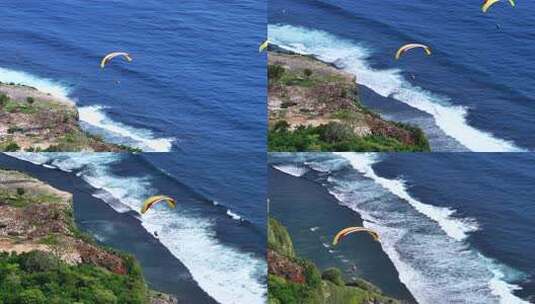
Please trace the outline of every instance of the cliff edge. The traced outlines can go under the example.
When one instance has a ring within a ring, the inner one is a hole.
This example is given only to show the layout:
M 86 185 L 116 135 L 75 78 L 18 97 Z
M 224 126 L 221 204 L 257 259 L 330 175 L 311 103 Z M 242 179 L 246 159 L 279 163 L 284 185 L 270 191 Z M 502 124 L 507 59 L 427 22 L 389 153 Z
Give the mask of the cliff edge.
M 367 109 L 360 103 L 356 79 L 353 75 L 320 61 L 310 56 L 270 51 L 268 55 L 268 73 L 269 147 L 270 151 L 339 151 L 430 151 L 427 139 L 421 130 L 414 126 L 385 120 L 375 113 Z
M 296 255 L 290 236 L 284 226 L 274 219 L 270 217 L 268 228 L 268 274 L 269 304 L 303 303 L 314 304 L 400 304 L 398 300 L 383 295 L 379 288 L 360 278 L 351 282 L 344 282 L 340 269 L 332 268 L 326 269 L 323 273 L 311 262 Z
M 38 180 L 20 172 L 0 169 L 0 303 L 6 304 L 17 303 L 99 303 L 174 304 L 178 303 L 174 297 L 149 290 L 144 280 L 140 266 L 133 257 L 99 245 L 90 237 L 77 229 L 74 221 L 71 194 L 56 189 Z
M 14 84 L 0 83 L 0 151 L 57 152 L 76 152 L 80 151 L 97 152 L 118 152 L 139 151 L 129 147 L 105 142 L 102 138 L 89 134 L 81 129 L 79 122 L 79 114 L 77 108 L 71 101 L 42 92 L 32 87 Z

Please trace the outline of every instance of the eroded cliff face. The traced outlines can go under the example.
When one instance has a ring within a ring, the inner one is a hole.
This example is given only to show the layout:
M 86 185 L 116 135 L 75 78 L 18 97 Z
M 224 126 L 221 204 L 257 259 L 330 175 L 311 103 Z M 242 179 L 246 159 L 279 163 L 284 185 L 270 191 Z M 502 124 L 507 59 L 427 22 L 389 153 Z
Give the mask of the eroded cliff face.
M 351 74 L 308 56 L 275 52 L 271 51 L 268 56 L 268 76 L 269 80 L 268 95 L 269 124 L 271 131 L 282 122 L 286 123 L 289 130 L 293 131 L 300 127 L 317 127 L 329 125 L 339 125 L 339 129 L 349 130 L 354 136 L 362 138 L 373 136 L 377 136 L 392 140 L 402 145 L 424 150 L 429 149 L 428 144 L 421 141 L 426 139 L 418 128 L 382 119 L 379 115 L 370 111 L 361 105 L 358 94 L 358 88 L 355 77 Z
M 400 304 L 397 300 L 383 295 L 379 288 L 361 278 L 351 282 L 345 282 L 342 277 L 341 271 L 335 268 L 326 269 L 323 273 L 311 262 L 296 255 L 290 235 L 284 226 L 274 219 L 270 217 L 268 228 L 268 272 L 269 304 L 293 303 L 320 304 L 345 304 L 349 303 L 356 304 Z
M 32 87 L 21 85 L 0 83 L 0 151 L 57 151 L 74 152 L 78 151 L 115 152 L 126 151 L 130 148 L 104 142 L 100 137 L 90 135 L 82 130 L 79 123 L 79 115 L 76 106 L 69 100 L 44 93 Z
M 126 267 L 122 259 L 93 244 L 88 243 L 77 236 L 81 233 L 76 230 L 72 213 L 72 194 L 58 190 L 38 180 L 19 172 L 0 169 L 0 251 L 22 253 L 37 250 L 53 254 L 68 264 L 77 264 L 84 263 L 102 267 L 119 274 L 126 274 Z
M 0 252 L 23 254 L 38 251 L 53 256 L 71 266 L 82 265 L 91 265 L 99 269 L 103 269 L 120 276 L 128 276 L 132 286 L 137 286 L 137 291 L 145 285 L 141 272 L 133 269 L 137 267 L 129 259 L 134 259 L 104 248 L 95 243 L 92 238 L 85 235 L 77 229 L 74 223 L 71 194 L 54 188 L 32 177 L 20 172 L 0 169 Z M 174 297 L 163 293 L 147 290 L 145 297 L 146 303 L 155 304 L 177 304 L 178 300 Z M 124 288 L 132 288 L 130 285 Z

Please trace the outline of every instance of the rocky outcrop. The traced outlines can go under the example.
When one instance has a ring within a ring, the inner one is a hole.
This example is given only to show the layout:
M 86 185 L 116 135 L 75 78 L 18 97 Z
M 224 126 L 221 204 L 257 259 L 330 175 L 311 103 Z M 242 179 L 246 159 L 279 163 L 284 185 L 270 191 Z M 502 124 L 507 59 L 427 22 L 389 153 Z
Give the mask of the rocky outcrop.
M 269 293 L 268 304 L 296 303 L 319 304 L 400 304 L 398 300 L 383 295 L 379 288 L 362 279 L 358 279 L 353 282 L 346 283 L 342 277 L 341 271 L 335 268 L 329 268 L 321 274 L 313 263 L 297 256 L 286 256 L 284 252 L 294 252 L 292 241 L 285 227 L 274 219 L 270 217 L 268 229 L 268 247 L 268 283 Z M 279 249 L 284 249 L 282 253 Z M 289 247 L 293 250 L 288 251 Z
M 268 104 L 270 133 L 280 129 L 281 123 L 287 124 L 286 128 L 291 132 L 301 128 L 314 128 L 339 125 L 336 129 L 341 130 L 349 130 L 354 138 L 368 138 L 375 137 L 379 143 L 376 151 L 391 151 L 408 150 L 425 151 L 430 149 L 426 139 L 421 130 L 415 127 L 385 120 L 378 115 L 367 109 L 360 103 L 356 78 L 351 74 L 311 57 L 290 53 L 282 53 L 271 51 L 268 56 L 269 65 L 268 70 L 269 85 L 268 90 Z M 317 143 L 310 147 L 306 147 L 304 151 L 317 150 Z M 362 144 L 363 150 L 376 147 Z M 340 140 L 330 138 L 331 143 Z M 296 147 L 299 152 L 304 150 L 300 147 Z M 314 135 L 322 132 L 318 130 Z M 282 140 L 279 133 L 278 140 Z M 329 138 L 322 140 L 329 142 Z
M 273 250 L 268 249 L 267 257 L 268 267 L 268 271 L 269 273 L 283 278 L 291 282 L 299 284 L 304 284 L 305 282 L 304 268 L 300 265 L 289 258 L 279 254 Z
M 140 293 L 144 303 L 155 304 L 178 304 L 178 300 L 172 296 L 163 293 L 148 290 L 138 265 L 132 257 L 102 247 L 93 242 L 90 237 L 82 237 L 83 233 L 77 230 L 74 222 L 72 204 L 72 195 L 54 188 L 36 179 L 19 172 L 0 169 L 0 252 L 13 252 L 17 254 L 32 254 L 38 251 L 48 256 L 53 256 L 55 260 L 61 260 L 71 267 L 92 265 L 107 270 L 111 273 L 125 279 L 124 289 Z M 85 278 L 90 281 L 97 278 Z
M 86 243 L 80 240 L 76 241 L 76 249 L 79 254 L 81 263 L 90 264 L 101 267 L 105 268 L 114 273 L 123 275 L 127 274 L 127 269 L 123 259 L 122 258 L 103 249 L 94 245 Z
M 68 99 L 47 94 L 29 86 L 0 83 L 0 151 L 56 151 L 75 152 L 79 151 L 114 152 L 126 152 L 130 148 L 104 142 L 100 137 L 90 135 L 81 129 L 79 121 L 79 114 L 75 105 Z
M 163 293 L 152 291 L 150 297 L 150 304 L 179 304 L 179 301 L 174 297 Z

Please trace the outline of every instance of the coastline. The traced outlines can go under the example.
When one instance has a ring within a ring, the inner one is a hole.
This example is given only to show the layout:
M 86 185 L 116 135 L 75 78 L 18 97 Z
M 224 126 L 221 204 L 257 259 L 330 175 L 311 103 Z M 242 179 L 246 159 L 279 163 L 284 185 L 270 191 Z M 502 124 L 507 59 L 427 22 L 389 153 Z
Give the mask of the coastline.
M 337 199 L 323 187 L 313 181 L 305 179 L 282 172 L 270 166 L 270 213 L 287 228 L 293 239 L 296 250 L 300 255 L 311 260 L 323 270 L 333 266 L 341 269 L 345 278 L 350 279 L 354 274 L 348 271 L 353 265 L 357 265 L 357 275 L 379 287 L 387 295 L 411 303 L 417 303 L 409 291 L 399 279 L 399 274 L 390 259 L 377 243 L 357 235 L 351 242 L 351 248 L 359 248 L 359 250 L 341 252 L 329 246 L 332 236 L 339 230 L 347 226 L 357 226 L 362 225 L 362 219 L 360 215 L 351 210 L 340 205 Z M 298 218 L 285 216 L 293 213 L 304 215 Z M 338 219 L 336 223 L 329 221 L 333 217 Z M 292 200 L 292 204 L 286 203 Z
M 477 202 L 476 198 L 465 198 L 465 192 L 452 193 L 444 183 L 451 178 L 459 177 L 456 187 L 463 189 L 477 186 L 466 182 L 470 174 L 454 166 L 448 169 L 442 168 L 444 176 L 433 178 L 431 169 L 446 166 L 451 159 L 445 154 L 420 154 L 412 156 L 405 154 L 349 153 L 328 156 L 318 153 L 304 154 L 276 154 L 271 156 L 273 166 L 295 180 L 307 181 L 328 192 L 324 196 L 332 200 L 331 206 L 336 205 L 356 214 L 365 221 L 361 225 L 378 232 L 381 237 L 381 247 L 397 270 L 399 279 L 420 303 L 434 303 L 445 297 L 450 297 L 452 301 L 469 301 L 475 303 L 529 303 L 532 299 L 532 282 L 530 278 L 531 271 L 518 261 L 526 258 L 526 250 L 522 250 L 513 258 L 488 251 L 497 249 L 487 243 L 493 240 L 496 230 L 501 231 L 509 225 L 497 219 L 493 220 L 474 215 L 475 209 L 464 208 L 455 203 L 437 202 L 437 198 L 459 202 Z M 302 213 L 320 223 L 337 222 L 340 217 L 332 207 L 322 211 L 325 215 L 318 215 L 306 209 L 292 212 Z M 500 165 L 491 164 L 500 160 L 489 155 L 474 161 L 470 172 L 480 170 L 499 170 Z M 310 185 L 305 189 L 287 189 L 288 194 L 298 193 L 290 202 L 297 205 L 308 204 L 316 199 L 308 195 Z M 488 204 L 497 203 L 496 207 L 481 208 L 485 213 L 508 208 L 500 205 L 500 198 L 490 199 Z M 499 240 L 499 247 L 521 246 L 522 242 L 517 236 L 514 241 Z M 522 188 L 524 183 L 518 184 L 512 176 L 512 183 L 507 183 L 509 189 Z M 478 154 L 466 153 L 451 158 L 477 158 Z M 466 284 L 455 284 L 459 276 L 465 280 Z M 497 227 L 489 228 L 489 223 L 498 223 Z M 344 248 L 339 247 L 340 253 L 348 254 Z M 313 227 L 316 235 L 321 227 Z M 360 245 L 354 244 L 351 248 L 356 250 Z M 517 169 L 512 169 L 511 174 L 517 174 Z M 520 221 L 518 225 L 525 225 L 526 221 Z M 420 164 L 415 169 L 412 162 Z M 432 189 L 436 186 L 436 194 Z
M 268 74 L 269 150 L 273 152 L 294 151 L 374 151 L 378 152 L 399 151 L 425 152 L 431 150 L 426 134 L 417 126 L 403 122 L 386 119 L 376 112 L 364 106 L 360 94 L 360 86 L 357 82 L 357 76 L 312 54 L 305 54 L 286 49 L 273 44 L 268 47 Z
M 357 76 L 360 87 L 365 87 L 376 96 L 382 108 L 395 109 L 390 116 L 402 121 L 408 121 L 418 124 L 427 133 L 433 133 L 429 138 L 433 151 L 446 151 L 453 152 L 469 150 L 476 152 L 519 152 L 527 150 L 516 145 L 513 141 L 495 136 L 492 132 L 480 129 L 473 125 L 470 118 L 470 107 L 453 104 L 448 96 L 442 95 L 428 90 L 411 79 L 407 71 L 395 67 L 388 68 L 383 64 L 375 68 L 372 58 L 376 52 L 365 44 L 322 29 L 317 29 L 313 26 L 292 25 L 282 22 L 268 24 L 268 29 L 270 40 L 274 45 L 302 55 L 313 56 L 337 66 L 341 69 Z M 403 105 L 389 105 L 382 100 Z
M 72 193 L 75 202 L 73 206 L 76 224 L 83 231 L 93 235 L 99 244 L 112 247 L 134 255 L 140 264 L 149 287 L 177 297 L 180 303 L 187 303 L 191 302 L 212 304 L 217 302 L 210 297 L 193 279 L 187 268 L 175 257 L 171 254 L 169 250 L 142 227 L 141 222 L 129 213 L 119 213 L 103 201 L 92 196 L 93 188 L 84 181 L 73 174 L 57 170 L 53 170 L 21 160 L 15 159 L 5 155 L 0 155 L 0 159 L 3 168 L 24 172 L 56 188 Z M 173 273 L 173 276 L 165 275 L 167 273 Z
M 91 134 L 82 128 L 80 118 L 80 113 L 75 103 L 66 96 L 53 94 L 25 84 L 5 83 L 0 82 L 0 150 L 4 151 L 53 152 L 57 151 L 72 152 L 88 151 L 95 152 L 140 152 L 140 149 L 134 148 L 119 144 L 109 143 L 99 136 Z

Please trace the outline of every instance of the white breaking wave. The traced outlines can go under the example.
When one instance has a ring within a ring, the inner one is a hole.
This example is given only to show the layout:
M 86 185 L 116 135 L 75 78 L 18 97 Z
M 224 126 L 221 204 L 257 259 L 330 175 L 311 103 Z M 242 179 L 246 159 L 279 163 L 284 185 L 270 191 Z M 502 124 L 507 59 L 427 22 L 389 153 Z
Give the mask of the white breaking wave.
M 246 303 L 265 303 L 266 288 L 259 278 L 264 277 L 267 270 L 266 261 L 249 253 L 245 253 L 220 243 L 217 239 L 214 224 L 211 220 L 188 214 L 188 210 L 181 210 L 178 204 L 175 210 L 163 208 L 156 213 L 147 213 L 140 219 L 143 227 L 151 234 L 156 230 L 161 243 L 188 268 L 192 276 L 199 286 L 218 302 L 223 304 Z M 93 187 L 98 189 L 93 196 L 102 200 L 119 212 L 134 211 L 138 212 L 144 200 L 157 192 L 151 186 L 150 177 L 126 177 L 113 175 L 108 169 L 111 164 L 118 162 L 122 159 L 121 154 L 107 153 L 48 153 L 37 160 L 33 159 L 35 153 L 9 153 L 10 156 L 40 164 L 50 163 L 58 169 L 75 172 Z
M 116 138 L 120 139 L 122 143 L 136 147 L 148 152 L 167 152 L 171 151 L 174 140 L 173 138 L 155 138 L 151 131 L 143 129 L 134 128 L 112 120 L 104 112 L 105 107 L 97 105 L 92 106 L 79 107 L 79 112 L 80 120 L 98 129 L 106 131 L 106 133 Z
M 293 165 L 274 165 L 273 167 L 278 170 L 284 173 L 291 175 L 295 177 L 300 177 L 304 175 L 309 171 L 306 167 L 302 167 Z
M 343 205 L 359 213 L 363 219 L 364 226 L 378 231 L 381 237 L 381 246 L 398 271 L 400 280 L 409 290 L 419 303 L 440 303 L 447 299 L 453 303 L 461 303 L 488 304 L 493 303 L 510 304 L 522 304 L 529 303 L 514 295 L 513 291 L 521 289 L 519 286 L 506 282 L 521 277 L 521 273 L 483 255 L 472 248 L 465 241 L 468 232 L 478 229 L 473 220 L 452 218 L 453 210 L 424 204 L 412 198 L 401 181 L 385 179 L 376 175 L 372 167 L 378 160 L 377 154 L 343 153 L 336 154 L 348 160 L 353 168 L 361 174 L 364 179 L 350 180 L 329 176 L 326 186 L 331 194 Z M 397 201 L 391 199 L 388 195 L 392 195 L 408 203 L 404 205 L 396 205 Z
M 241 219 L 243 218 L 239 215 L 235 213 L 230 210 L 228 210 L 227 209 L 226 214 L 234 220 L 239 221 L 243 220 Z
M 167 152 L 172 149 L 172 145 L 175 140 L 174 138 L 156 138 L 150 130 L 136 128 L 111 120 L 103 111 L 104 107 L 100 106 L 88 106 L 78 108 L 81 123 L 86 123 L 89 127 L 98 129 L 104 131 L 107 136 L 112 138 L 112 142 L 129 145 L 143 150 L 149 152 Z M 36 76 L 25 72 L 12 70 L 3 68 L 0 68 L 0 82 L 20 84 L 34 87 L 40 91 L 50 94 L 64 101 L 75 104 L 73 100 L 69 98 L 71 92 L 70 88 L 66 85 L 56 81 Z
M 495 137 L 491 133 L 474 128 L 466 122 L 467 108 L 460 106 L 450 105 L 449 98 L 435 94 L 413 85 L 403 77 L 400 70 L 394 69 L 377 70 L 372 68 L 368 63 L 370 51 L 354 42 L 340 38 L 327 32 L 288 25 L 268 25 L 268 35 L 271 42 L 280 47 L 299 54 L 312 55 L 323 61 L 334 64 L 357 77 L 358 83 L 367 87 L 383 97 L 391 97 L 412 107 L 433 116 L 438 127 L 469 149 L 476 152 L 499 152 L 522 151 L 514 143 Z
M 69 88 L 65 85 L 50 79 L 44 78 L 39 77 L 25 72 L 12 70 L 3 68 L 0 68 L 0 82 L 7 83 L 12 83 L 24 85 L 33 87 L 37 89 L 42 92 L 50 94 L 54 96 L 63 100 L 73 102 L 69 100 L 68 96 L 70 92 Z
M 472 232 L 477 230 L 477 224 L 472 220 L 451 217 L 456 211 L 449 208 L 432 206 L 421 202 L 413 198 L 408 192 L 404 180 L 392 180 L 380 177 L 375 173 L 372 167 L 378 161 L 376 154 L 366 153 L 334 153 L 345 158 L 349 161 L 352 167 L 381 186 L 388 191 L 400 198 L 406 201 L 422 214 L 438 223 L 442 230 L 450 237 L 458 241 L 464 240 L 468 237 L 467 233 Z

